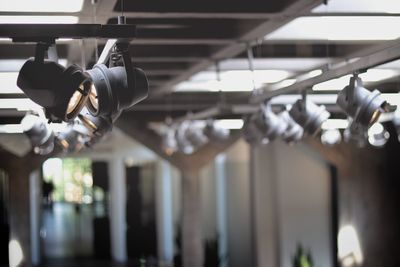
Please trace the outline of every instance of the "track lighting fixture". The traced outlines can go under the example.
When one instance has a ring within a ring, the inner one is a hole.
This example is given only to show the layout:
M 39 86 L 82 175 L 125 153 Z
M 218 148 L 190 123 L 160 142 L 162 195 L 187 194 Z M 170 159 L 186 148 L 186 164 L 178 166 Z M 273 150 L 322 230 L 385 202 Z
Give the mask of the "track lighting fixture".
M 304 94 L 302 99 L 297 100 L 290 110 L 289 113 L 293 120 L 301 126 L 308 135 L 315 136 L 321 129 L 322 123 L 330 117 L 330 113 L 326 110 L 324 106 L 318 106 L 306 98 L 306 95 Z
M 113 125 L 113 121 L 111 117 L 111 116 L 104 115 L 106 116 L 94 116 L 85 108 L 83 108 L 83 109 L 78 116 L 79 119 L 82 123 L 90 132 L 92 136 L 101 137 L 108 133 L 112 131 Z
M 392 121 L 395 127 L 398 137 L 398 141 L 400 142 L 400 109 L 396 109 L 396 112 L 395 110 L 393 121 Z
M 187 129 L 186 127 L 185 136 L 186 138 L 191 144 L 194 148 L 198 148 L 204 145 L 208 142 L 208 139 L 206 135 L 204 135 L 202 126 L 192 121 L 193 122 L 189 122 Z
M 54 134 L 46 122 L 42 121 L 38 116 L 32 114 L 28 114 L 22 119 L 21 124 L 23 131 L 27 136 L 30 140 L 34 153 L 42 155 L 48 154 L 52 152 L 54 148 Z
M 383 147 L 387 142 L 390 137 L 390 135 L 389 133 L 384 127 L 381 123 L 374 123 L 368 130 L 368 141 L 370 144 L 371 145 L 377 147 Z
M 206 126 L 204 128 L 204 134 L 208 139 L 212 140 L 221 141 L 225 140 L 229 137 L 230 133 L 230 130 L 225 128 L 220 127 L 217 125 L 216 124 L 214 120 L 209 120 L 206 122 Z
M 268 139 L 264 137 L 262 132 L 261 131 L 257 126 L 254 121 L 255 120 L 255 116 L 253 115 L 246 121 L 243 132 L 244 138 L 249 144 L 251 144 L 255 145 L 260 144 L 264 145 L 268 143 L 269 141 Z
M 378 121 L 380 114 L 389 111 L 389 104 L 381 97 L 381 93 L 377 90 L 371 92 L 367 89 L 363 87 L 362 80 L 356 75 L 350 78 L 350 83 L 343 90 L 339 92 L 337 99 L 337 104 L 346 114 L 352 118 L 354 122 L 363 126 L 368 127 Z
M 254 122 L 262 134 L 264 138 L 264 142 L 268 142 L 272 141 L 277 137 L 282 135 L 285 130 L 286 125 L 272 110 L 270 103 L 262 104 L 260 111 L 255 114 Z
M 187 128 L 188 128 L 190 123 L 187 121 L 183 121 L 179 126 L 175 134 L 177 144 L 179 151 L 185 154 L 189 154 L 193 153 L 195 149 L 191 143 L 187 138 L 186 134 Z
M 283 110 L 279 115 L 280 119 L 286 124 L 285 130 L 282 135 L 282 138 L 286 143 L 291 144 L 295 143 L 301 140 L 303 136 L 303 128 L 294 121 L 287 110 Z
M 367 144 L 368 136 L 367 131 L 367 127 L 352 121 L 353 122 L 350 122 L 348 127 L 344 130 L 343 136 L 346 143 L 354 143 L 357 147 L 362 148 L 366 146 Z
M 175 130 L 172 128 L 168 128 L 162 137 L 162 148 L 165 153 L 169 156 L 170 156 L 177 151 L 178 151 L 178 144 L 176 139 L 175 138 Z
M 148 93 L 148 82 L 145 73 L 141 69 L 133 67 L 129 50 L 129 43 L 117 42 L 114 47 L 114 50 L 109 59 L 109 66 L 102 64 L 98 64 L 86 72 L 92 82 L 88 99 L 87 106 L 90 113 L 95 116 L 104 115 L 113 115 L 136 104 L 147 97 Z
M 50 45 L 48 44 L 38 43 L 36 49 L 36 53 L 35 58 L 28 59 L 20 70 L 17 80 L 18 87 L 33 101 L 45 108 L 46 116 L 52 121 L 64 121 L 68 122 L 73 120 L 84 106 L 87 99 L 91 84 L 88 75 L 83 72 L 81 68 L 75 65 L 66 68 L 53 61 L 45 60 L 44 56 Z
M 46 116 L 52 121 L 63 121 L 70 122 L 77 117 L 81 110 L 86 105 L 90 113 L 94 116 L 113 116 L 132 106 L 147 97 L 148 93 L 148 82 L 145 74 L 141 69 L 133 67 L 129 50 L 129 42 L 123 41 L 117 41 L 113 48 L 113 51 L 108 59 L 108 65 L 102 63 L 95 65 L 92 69 L 85 72 L 79 67 L 76 64 L 66 68 L 53 61 L 44 58 L 45 53 L 51 48 L 56 49 L 51 44 L 45 43 L 38 43 L 36 49 L 36 54 L 34 59 L 30 59 L 24 64 L 19 73 L 17 84 L 26 95 L 32 100 L 41 106 L 45 108 Z
M 321 143 L 327 146 L 333 146 L 338 144 L 341 142 L 342 138 L 340 131 L 337 129 L 325 129 L 327 130 L 323 130 L 321 136 Z
M 63 149 L 65 151 L 71 153 L 75 152 L 79 152 L 85 145 L 85 143 L 89 141 L 91 137 L 90 138 L 90 133 L 88 129 L 78 120 L 77 120 L 70 124 L 66 130 L 66 131 L 62 132 L 57 136 L 59 143 Z

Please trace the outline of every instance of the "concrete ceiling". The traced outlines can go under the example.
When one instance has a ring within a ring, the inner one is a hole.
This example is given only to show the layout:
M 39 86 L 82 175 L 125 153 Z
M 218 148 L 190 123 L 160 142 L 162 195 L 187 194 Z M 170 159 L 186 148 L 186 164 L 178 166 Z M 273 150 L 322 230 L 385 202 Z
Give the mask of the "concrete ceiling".
M 116 18 L 123 13 L 127 18 L 127 22 L 137 25 L 137 38 L 131 42 L 131 49 L 134 64 L 144 70 L 148 76 L 150 87 L 150 97 L 124 114 L 123 119 L 129 121 L 163 121 L 167 116 L 180 117 L 191 111 L 196 112 L 212 107 L 219 103 L 243 105 L 249 104 L 250 92 L 228 92 L 224 93 L 212 92 L 201 93 L 183 92 L 173 92 L 176 85 L 189 79 L 192 75 L 206 70 L 215 71 L 216 63 L 220 62 L 224 70 L 234 69 L 247 64 L 248 50 L 249 44 L 256 61 L 265 63 L 256 65 L 256 69 L 265 69 L 269 61 L 277 62 L 282 58 L 286 65 L 293 58 L 293 65 L 298 59 L 316 60 L 316 64 L 293 67 L 293 77 L 317 68 L 326 69 L 330 64 L 347 60 L 364 51 L 385 43 L 386 41 L 367 40 L 361 41 L 287 40 L 265 40 L 265 36 L 296 18 L 302 16 L 317 16 L 322 15 L 311 11 L 323 3 L 323 0 L 251 0 L 247 1 L 235 0 L 173 0 L 169 1 L 157 0 L 98 0 L 94 6 L 91 1 L 85 1 L 81 12 L 67 14 L 79 17 L 79 23 L 116 23 Z M 105 40 L 93 40 L 59 40 L 57 47 L 59 58 L 66 59 L 68 64 L 76 63 L 88 67 L 92 66 L 98 54 L 104 46 Z M 0 71 L 18 71 L 18 65 L 1 64 L 2 60 L 24 60 L 34 55 L 34 43 L 14 43 L 0 39 Z M 18 122 L 23 115 L 21 111 L 0 108 L 0 124 Z M 399 83 L 396 77 L 383 85 L 384 91 L 397 92 Z M 352 10 L 352 15 L 365 17 L 382 14 L 359 12 Z M 44 13 L 40 12 L 28 15 L 44 15 L 60 16 L 66 13 Z M 0 16 L 17 15 L 27 15 L 26 13 L 13 13 L 0 11 Z M 0 98 L 23 97 L 23 95 L 7 94 L 0 94 Z M 339 16 L 347 14 L 335 12 L 325 12 L 323 16 Z M 285 66 L 273 66 L 284 70 Z

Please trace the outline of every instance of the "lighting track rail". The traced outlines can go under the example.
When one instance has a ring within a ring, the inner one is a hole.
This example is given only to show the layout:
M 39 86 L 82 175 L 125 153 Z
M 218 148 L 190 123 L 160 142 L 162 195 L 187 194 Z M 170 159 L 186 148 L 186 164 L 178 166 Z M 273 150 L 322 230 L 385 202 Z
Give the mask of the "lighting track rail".
M 389 62 L 396 60 L 400 58 L 400 40 L 393 41 L 390 46 L 364 56 L 359 56 L 359 58 L 353 62 L 349 62 L 346 60 L 336 65 L 337 67 L 330 69 L 315 77 L 304 80 L 285 87 L 276 87 L 272 86 L 261 88 L 259 89 L 260 93 L 253 96 L 250 100 L 251 103 L 260 103 L 274 96 L 306 90 L 316 84 L 357 72 L 362 72 L 370 68 Z
M 74 39 L 93 38 L 118 39 L 125 38 L 127 39 L 136 37 L 136 26 L 129 24 L 51 24 L 0 24 L 0 38 L 10 38 L 15 42 L 37 42 L 41 41 L 52 42 L 56 39 L 61 38 L 70 38 Z

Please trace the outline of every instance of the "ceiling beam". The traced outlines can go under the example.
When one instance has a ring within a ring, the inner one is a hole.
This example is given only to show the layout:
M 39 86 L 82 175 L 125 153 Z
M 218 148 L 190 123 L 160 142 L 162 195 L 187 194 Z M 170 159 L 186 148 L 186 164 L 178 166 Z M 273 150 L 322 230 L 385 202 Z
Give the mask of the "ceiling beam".
M 180 75 L 166 83 L 157 90 L 156 94 L 163 94 L 171 92 L 173 89 L 174 85 L 187 79 L 194 74 L 207 68 L 216 63 L 215 60 L 231 58 L 246 50 L 248 43 L 252 43 L 256 40 L 262 38 L 267 34 L 285 24 L 294 18 L 310 12 L 310 10 L 320 4 L 321 0 L 299 0 L 282 11 L 279 18 L 267 21 L 250 30 L 245 34 L 239 36 L 238 41 L 230 45 L 225 46 L 217 50 L 208 57 L 214 60 L 206 60 L 194 65 Z
M 273 1 L 251 0 L 247 1 L 235 0 L 221 0 L 217 1 L 209 0 L 196 1 L 174 0 L 167 1 L 159 0 L 147 0 L 127 1 L 119 0 L 115 6 L 114 11 L 117 12 L 123 12 L 160 13 L 200 13 L 198 14 L 204 13 L 208 14 L 219 13 L 275 13 L 279 12 L 284 8 L 288 1 Z

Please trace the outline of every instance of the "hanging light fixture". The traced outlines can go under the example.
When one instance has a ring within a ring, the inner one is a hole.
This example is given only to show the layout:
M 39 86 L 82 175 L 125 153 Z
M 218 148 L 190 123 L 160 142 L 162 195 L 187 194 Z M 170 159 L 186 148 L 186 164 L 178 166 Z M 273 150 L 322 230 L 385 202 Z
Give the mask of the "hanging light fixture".
M 350 78 L 350 84 L 341 91 L 339 93 L 336 101 L 338 105 L 346 114 L 352 118 L 354 122 L 363 126 L 368 127 L 377 122 L 381 114 L 389 111 L 389 104 L 381 97 L 381 93 L 377 90 L 371 92 L 363 87 L 362 80 L 355 74 L 354 76 Z
M 244 138 L 246 142 L 252 145 L 256 145 L 258 144 L 265 145 L 270 141 L 266 138 L 265 138 L 263 134 L 255 122 L 255 115 L 252 115 L 245 123 L 243 133 Z
M 76 64 L 66 68 L 53 61 L 45 59 L 45 55 L 50 47 L 55 49 L 51 44 L 45 43 L 38 43 L 36 49 L 36 54 L 34 59 L 30 59 L 25 62 L 18 75 L 17 84 L 20 89 L 34 102 L 45 108 L 46 115 L 50 120 L 55 122 L 62 121 L 71 122 L 76 118 L 85 105 L 93 116 L 113 116 L 132 106 L 147 97 L 148 93 L 148 82 L 145 74 L 141 69 L 133 67 L 129 50 L 129 42 L 122 40 L 117 42 L 113 47 L 113 51 L 106 61 L 107 65 L 102 63 L 95 65 L 92 69 L 85 72 L 79 67 Z
M 383 147 L 387 142 L 389 140 L 390 136 L 389 132 L 387 131 L 381 123 L 374 123 L 368 130 L 368 141 L 370 144 L 371 145 L 377 147 Z
M 52 152 L 54 148 L 54 134 L 50 128 L 49 128 L 48 124 L 41 120 L 38 116 L 32 114 L 28 114 L 22 119 L 21 124 L 23 131 L 29 139 L 33 148 L 34 153 L 42 155 L 46 155 Z
M 333 146 L 338 144 L 341 142 L 342 138 L 340 131 L 337 129 L 324 129 L 326 130 L 322 130 L 321 139 L 321 143 L 328 146 Z
M 79 113 L 86 103 L 91 84 L 88 76 L 83 72 L 81 68 L 75 65 L 66 68 L 55 62 L 44 59 L 44 55 L 49 47 L 49 45 L 39 43 L 36 48 L 36 56 L 26 61 L 19 73 L 17 80 L 18 87 L 34 102 L 45 108 L 46 115 L 50 120 L 55 122 L 62 121 L 68 122 L 73 120 Z
M 78 120 L 75 121 L 69 125 L 65 131 L 58 134 L 57 138 L 63 150 L 70 153 L 77 152 L 84 148 L 86 142 L 88 142 L 91 138 L 89 130 Z
M 400 109 L 396 109 L 395 113 L 394 111 L 394 116 L 392 121 L 395 127 L 397 134 L 399 143 L 400 141 Z
M 206 126 L 204 128 L 203 132 L 206 137 L 211 140 L 221 141 L 225 140 L 229 137 L 230 133 L 230 130 L 219 126 L 217 125 L 216 124 L 214 120 L 209 120 L 206 122 Z
M 281 136 L 284 141 L 289 144 L 293 144 L 301 140 L 303 136 L 303 128 L 294 121 L 287 110 L 283 110 L 279 115 L 279 116 L 281 120 L 286 126 L 284 131 Z
M 162 148 L 165 153 L 169 156 L 170 156 L 176 152 L 177 150 L 178 152 L 178 144 L 176 139 L 175 138 L 175 130 L 171 127 L 169 127 L 163 135 L 162 138 Z
M 324 106 L 318 106 L 306 98 L 306 94 L 303 94 L 303 98 L 296 101 L 292 107 L 289 112 L 290 115 L 293 119 L 297 123 L 304 129 L 304 132 L 314 137 L 321 129 L 322 124 L 330 117 L 330 113 L 326 110 Z
M 84 126 L 90 131 L 91 135 L 99 137 L 101 137 L 112 131 L 113 125 L 113 121 L 111 117 L 112 116 L 94 116 L 85 108 L 79 113 L 78 117 Z
M 206 135 L 204 135 L 203 130 L 203 126 L 193 121 L 189 122 L 185 132 L 185 136 L 186 138 L 191 144 L 194 148 L 198 148 L 204 145 L 208 142 L 208 139 Z
M 262 134 L 264 138 L 270 142 L 276 139 L 277 137 L 282 135 L 285 130 L 286 126 L 285 122 L 282 121 L 272 110 L 270 103 L 262 104 L 260 111 L 255 114 L 254 122 Z M 263 141 L 266 142 L 266 140 Z
M 177 144 L 179 151 L 185 154 L 189 154 L 193 153 L 195 149 L 191 143 L 187 138 L 186 133 L 187 128 L 188 128 L 190 123 L 187 121 L 185 121 L 181 123 L 175 133 Z
M 146 98 L 148 94 L 148 82 L 145 73 L 141 69 L 133 67 L 129 50 L 129 43 L 121 42 L 117 42 L 114 47 L 114 51 L 111 55 L 109 61 L 109 66 L 102 64 L 98 64 L 86 72 L 92 82 L 89 95 L 87 106 L 90 113 L 95 116 L 106 115 L 112 115 L 130 107 Z
M 354 143 L 357 147 L 362 148 L 366 146 L 367 144 L 368 136 L 367 131 L 367 127 L 360 124 L 356 123 L 353 121 L 349 122 L 349 126 L 345 129 L 343 134 L 344 140 L 347 143 Z

